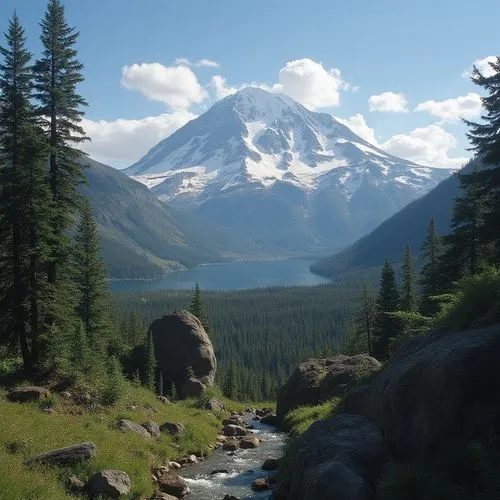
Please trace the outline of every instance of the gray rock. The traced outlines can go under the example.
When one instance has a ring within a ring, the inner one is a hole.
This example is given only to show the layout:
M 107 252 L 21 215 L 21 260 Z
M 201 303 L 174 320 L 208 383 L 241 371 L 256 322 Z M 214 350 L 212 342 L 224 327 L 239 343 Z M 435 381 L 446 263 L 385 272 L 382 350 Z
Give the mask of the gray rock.
M 207 410 L 214 411 L 219 411 L 221 412 L 225 410 L 224 404 L 215 398 L 211 398 L 203 404 L 203 408 Z
M 343 414 L 323 421 L 318 421 L 293 442 L 287 454 L 288 468 L 293 471 L 287 486 L 289 500 L 338 500 L 370 500 L 374 498 L 375 485 L 388 456 L 381 434 L 373 422 L 360 415 Z
M 170 495 L 166 493 L 160 492 L 156 492 L 148 499 L 151 500 L 178 500 L 178 497 Z
M 201 396 L 206 389 L 206 385 L 198 379 L 194 377 L 191 377 L 184 381 L 181 387 L 181 393 L 182 397 L 187 398 L 197 398 Z
M 129 477 L 125 472 L 116 470 L 104 470 L 93 475 L 89 480 L 87 484 L 88 491 L 91 498 L 101 496 L 114 498 L 118 498 L 122 495 L 126 495 L 130 493 L 131 489 L 131 482 Z
M 300 406 L 314 405 L 328 400 L 335 396 L 342 396 L 349 388 L 358 383 L 366 377 L 378 371 L 381 366 L 377 360 L 367 355 L 362 354 L 354 356 L 339 355 L 327 358 L 310 359 L 298 364 L 291 376 L 279 391 L 277 401 L 277 420 L 282 423 L 287 413 L 291 410 Z
M 414 338 L 401 346 L 369 385 L 352 391 L 345 398 L 343 410 L 364 415 L 375 423 L 382 431 L 391 451 L 397 458 L 410 460 L 425 457 L 441 446 L 464 438 L 471 439 L 477 430 L 490 428 L 500 422 L 500 379 L 497 375 L 500 356 L 500 324 L 486 328 L 449 333 L 436 331 L 424 336 Z
M 275 470 L 279 467 L 280 459 L 278 458 L 270 458 L 266 459 L 261 468 L 266 471 Z
M 55 465 L 66 465 L 78 463 L 92 458 L 96 456 L 97 450 L 95 444 L 91 442 L 86 443 L 82 443 L 63 448 L 53 450 L 44 454 L 35 457 L 29 460 L 27 463 L 39 463 Z
M 158 479 L 158 486 L 162 492 L 173 496 L 177 498 L 181 498 L 188 494 L 190 490 L 188 485 L 185 480 L 178 476 L 174 475 L 167 475 Z
M 68 480 L 68 489 L 71 493 L 80 494 L 84 491 L 86 487 L 85 483 L 81 481 L 78 477 L 74 476 L 70 476 Z
M 146 422 L 141 424 L 141 425 L 151 436 L 156 438 L 160 436 L 160 434 L 161 434 L 159 425 L 153 421 L 150 421 Z
M 181 423 L 170 422 L 166 422 L 159 427 L 159 428 L 161 432 L 166 432 L 173 436 L 173 437 L 177 437 L 184 433 L 185 431 L 185 425 Z
M 248 434 L 248 431 L 244 428 L 240 426 L 232 424 L 228 424 L 224 426 L 223 430 L 223 434 L 226 436 L 244 436 Z
M 212 386 L 214 383 L 217 364 L 212 344 L 199 320 L 192 314 L 185 310 L 177 310 L 170 314 L 154 321 L 150 327 L 152 333 L 158 364 L 163 376 L 164 387 L 170 387 L 173 381 L 178 388 L 182 388 L 184 383 L 189 376 L 189 368 L 193 370 L 195 378 L 199 379 L 204 386 Z
M 18 387 L 13 389 L 8 393 L 7 397 L 10 401 L 15 402 L 27 402 L 40 400 L 49 398 L 51 394 L 49 390 L 42 387 L 34 386 L 28 386 L 24 387 Z
M 123 419 L 118 421 L 117 426 L 118 429 L 123 432 L 134 432 L 144 437 L 151 438 L 151 434 L 142 426 L 140 425 L 125 419 Z
M 262 417 L 261 418 L 261 423 L 269 425 L 273 425 L 273 426 L 277 425 L 277 418 L 276 414 L 270 413 L 266 415 Z
M 271 489 L 271 487 L 267 478 L 258 478 L 253 481 L 251 486 L 252 490 L 256 491 L 257 492 L 265 491 Z
M 239 449 L 239 443 L 235 441 L 230 441 L 223 444 L 222 449 L 225 451 L 235 451 Z

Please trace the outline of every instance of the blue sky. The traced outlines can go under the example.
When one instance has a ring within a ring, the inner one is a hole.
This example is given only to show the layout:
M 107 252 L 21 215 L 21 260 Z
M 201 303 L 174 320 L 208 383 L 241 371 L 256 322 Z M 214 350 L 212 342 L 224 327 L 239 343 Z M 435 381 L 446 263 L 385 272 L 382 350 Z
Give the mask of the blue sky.
M 500 3 L 496 0 L 421 0 L 413 2 L 402 0 L 351 0 L 345 3 L 329 0 L 153 0 L 65 0 L 67 19 L 82 32 L 77 48 L 85 67 L 86 82 L 80 88 L 89 104 L 84 124 L 93 141 L 85 147 L 93 157 L 118 167 L 126 166 L 138 159 L 161 139 L 205 110 L 218 99 L 246 85 L 254 84 L 290 95 L 312 109 L 329 112 L 342 119 L 356 132 L 392 153 L 422 163 L 445 167 L 457 167 L 468 157 L 465 129 L 458 117 L 478 118 L 480 111 L 479 91 L 464 74 L 475 60 L 485 69 L 484 59 L 498 54 Z M 4 32 L 13 9 L 17 10 L 29 38 L 28 46 L 37 55 L 40 49 L 38 24 L 47 4 L 42 0 L 2 0 L 0 4 L 0 30 Z

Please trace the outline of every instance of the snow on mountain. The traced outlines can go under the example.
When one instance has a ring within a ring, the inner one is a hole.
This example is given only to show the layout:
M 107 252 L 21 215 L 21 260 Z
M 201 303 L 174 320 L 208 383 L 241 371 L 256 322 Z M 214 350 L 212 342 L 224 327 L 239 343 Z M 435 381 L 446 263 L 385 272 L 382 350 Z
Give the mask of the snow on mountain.
M 258 88 L 246 88 L 214 104 L 212 108 L 159 143 L 138 162 L 127 169 L 126 173 L 146 185 L 161 199 L 175 205 L 198 211 L 227 227 L 243 231 L 251 230 L 263 245 L 292 250 L 311 248 L 320 245 L 344 244 L 365 233 L 414 199 L 423 195 L 450 174 L 450 170 L 422 166 L 386 153 L 362 139 L 328 114 L 311 112 L 287 96 L 270 93 Z

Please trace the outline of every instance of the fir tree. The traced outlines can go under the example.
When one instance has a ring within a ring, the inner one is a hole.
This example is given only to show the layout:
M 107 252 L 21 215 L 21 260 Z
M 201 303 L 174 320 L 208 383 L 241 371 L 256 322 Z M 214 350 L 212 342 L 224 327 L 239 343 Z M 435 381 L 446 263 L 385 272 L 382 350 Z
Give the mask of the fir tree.
M 77 313 L 84 326 L 85 333 L 96 353 L 103 353 L 109 341 L 111 326 L 108 320 L 110 304 L 105 268 L 100 256 L 99 238 L 97 224 L 92 214 L 91 207 L 88 200 L 84 200 L 80 219 L 75 237 L 75 246 L 73 254 L 75 275 L 75 284 L 77 292 Z
M 464 177 L 463 182 L 473 189 L 476 195 L 481 196 L 485 209 L 481 235 L 485 242 L 496 245 L 496 252 L 495 259 L 496 263 L 500 263 L 500 226 L 498 222 L 500 218 L 500 56 L 495 61 L 489 63 L 491 68 L 491 75 L 485 77 L 475 66 L 472 76 L 472 81 L 486 91 L 487 95 L 481 98 L 484 111 L 481 117 L 483 123 L 476 123 L 469 121 L 465 121 L 471 130 L 467 135 L 471 143 L 471 149 L 476 152 L 480 161 L 490 168 L 475 171 Z
M 144 385 L 150 389 L 150 390 L 155 391 L 156 385 L 156 371 L 157 363 L 155 355 L 153 337 L 151 328 L 148 333 L 146 347 L 145 372 L 145 376 Z
M 223 387 L 223 392 L 225 396 L 233 400 L 238 400 L 239 398 L 240 388 L 239 384 L 238 373 L 235 361 L 233 359 L 230 363 L 225 376 Z
M 193 292 L 193 295 L 190 307 L 190 312 L 194 315 L 199 319 L 207 334 L 211 334 L 211 328 L 207 318 L 205 310 L 202 296 L 200 288 L 198 282 L 195 285 Z
M 374 354 L 377 359 L 384 360 L 389 357 L 389 346 L 391 339 L 397 337 L 399 332 L 398 321 L 389 314 L 398 310 L 400 306 L 400 298 L 398 288 L 396 282 L 393 268 L 390 262 L 386 261 L 382 269 L 379 292 L 376 303 L 376 312 L 374 326 L 374 331 L 375 335 L 374 342 Z
M 415 270 L 410 246 L 406 245 L 405 254 L 402 270 L 401 299 L 401 310 L 409 312 L 416 312 L 418 303 L 416 287 L 417 277 Z
M 37 113 L 50 146 L 49 163 L 49 175 L 51 191 L 55 206 L 52 222 L 54 237 L 51 259 L 48 271 L 48 279 L 51 284 L 56 284 L 65 277 L 66 270 L 63 270 L 70 253 L 70 240 L 66 231 L 72 224 L 72 215 L 78 205 L 79 197 L 77 187 L 83 180 L 82 168 L 78 165 L 77 160 L 82 153 L 73 147 L 85 139 L 85 135 L 80 123 L 83 114 L 81 108 L 86 104 L 84 100 L 77 92 L 77 85 L 83 81 L 82 64 L 78 61 L 75 46 L 79 33 L 69 26 L 65 20 L 64 7 L 60 0 L 49 0 L 46 12 L 41 24 L 42 29 L 41 40 L 43 47 L 43 55 L 34 65 L 35 85 L 35 96 L 39 103 Z
M 442 251 L 442 247 L 441 238 L 437 231 L 435 219 L 431 218 L 425 239 L 422 245 L 420 256 L 423 263 L 420 276 L 420 280 L 422 299 L 420 305 L 420 311 L 425 316 L 433 316 L 439 312 L 439 307 L 436 301 L 431 298 L 440 294 L 443 289 L 441 281 L 442 275 L 440 263 Z

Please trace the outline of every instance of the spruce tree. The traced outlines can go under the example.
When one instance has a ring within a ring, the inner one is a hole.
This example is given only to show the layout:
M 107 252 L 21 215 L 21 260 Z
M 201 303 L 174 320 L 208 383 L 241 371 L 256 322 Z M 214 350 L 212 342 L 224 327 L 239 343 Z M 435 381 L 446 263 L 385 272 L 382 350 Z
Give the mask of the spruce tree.
M 150 390 L 155 391 L 156 385 L 156 371 L 157 363 L 155 355 L 153 338 L 152 334 L 152 330 L 150 329 L 147 336 L 146 350 L 145 369 L 145 376 L 144 385 L 150 389 Z
M 436 227 L 436 222 L 434 218 L 431 218 L 427 231 L 426 237 L 422 245 L 420 256 L 423 265 L 421 270 L 420 281 L 422 297 L 420 305 L 420 312 L 425 316 L 433 316 L 439 312 L 439 307 L 436 301 L 431 298 L 438 295 L 442 292 L 443 288 L 441 281 L 442 275 L 440 263 L 442 251 L 442 243 Z
M 195 285 L 193 292 L 193 295 L 190 307 L 190 312 L 194 315 L 199 319 L 207 334 L 211 334 L 211 329 L 205 310 L 202 296 L 200 288 L 198 282 Z
M 389 261 L 385 261 L 381 275 L 380 286 L 376 304 L 376 310 L 374 326 L 374 331 L 375 335 L 374 342 L 374 355 L 377 359 L 386 360 L 389 356 L 389 346 L 390 340 L 398 336 L 399 332 L 399 325 L 397 320 L 388 314 L 397 311 L 400 306 L 400 298 L 393 268 Z
M 493 62 L 489 63 L 492 71 L 491 76 L 484 76 L 475 66 L 472 76 L 472 81 L 486 91 L 486 95 L 481 98 L 484 112 L 481 117 L 483 123 L 477 123 L 465 120 L 470 129 L 467 135 L 471 143 L 471 149 L 476 152 L 479 160 L 490 168 L 478 170 L 464 177 L 463 182 L 473 189 L 482 199 L 485 209 L 481 235 L 485 242 L 496 245 L 495 262 L 500 263 L 500 211 L 500 56 Z
M 41 40 L 43 47 L 43 55 L 34 65 L 35 85 L 35 96 L 39 103 L 37 113 L 43 128 L 46 132 L 50 148 L 49 159 L 49 176 L 52 195 L 55 204 L 52 222 L 54 237 L 50 264 L 48 270 L 48 279 L 51 284 L 55 284 L 64 279 L 64 268 L 70 253 L 70 240 L 67 233 L 73 222 L 73 215 L 80 199 L 77 187 L 83 180 L 82 169 L 77 160 L 82 153 L 74 147 L 86 139 L 83 129 L 80 124 L 83 113 L 81 109 L 86 103 L 77 91 L 77 85 L 83 81 L 82 64 L 78 61 L 75 46 L 79 33 L 73 28 L 69 27 L 65 19 L 64 6 L 60 0 L 49 0 L 46 12 L 41 24 L 42 31 Z
M 110 339 L 111 327 L 108 316 L 111 308 L 105 268 L 100 255 L 100 247 L 97 223 L 94 218 L 89 201 L 85 199 L 82 206 L 81 216 L 75 236 L 75 243 L 73 255 L 75 278 L 75 284 L 77 295 L 77 315 L 83 324 L 85 332 L 92 348 L 97 353 L 103 354 Z
M 415 270 L 411 251 L 411 247 L 407 244 L 405 251 L 405 255 L 402 268 L 401 293 L 401 308 L 403 311 L 416 312 L 418 303 L 416 286 L 417 278 Z

